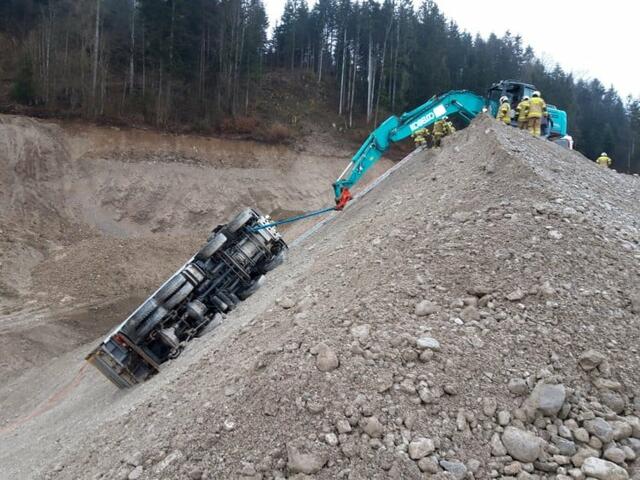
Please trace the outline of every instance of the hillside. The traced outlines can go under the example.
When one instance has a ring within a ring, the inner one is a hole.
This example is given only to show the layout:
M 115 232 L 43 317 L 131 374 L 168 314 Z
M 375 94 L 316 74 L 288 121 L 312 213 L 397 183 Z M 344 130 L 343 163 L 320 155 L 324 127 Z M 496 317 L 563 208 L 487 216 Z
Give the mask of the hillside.
M 486 478 L 559 479 L 577 478 L 622 479 L 640 476 L 640 358 L 640 179 L 598 168 L 584 157 L 483 117 L 448 139 L 441 150 L 416 152 L 378 186 L 302 240 L 293 242 L 289 261 L 269 276 L 267 287 L 236 310 L 216 333 L 196 342 L 160 375 L 130 392 L 118 392 L 95 372 L 83 366 L 82 357 L 94 343 L 89 343 L 1 388 L 0 442 L 4 478 L 96 479 L 331 478 Z

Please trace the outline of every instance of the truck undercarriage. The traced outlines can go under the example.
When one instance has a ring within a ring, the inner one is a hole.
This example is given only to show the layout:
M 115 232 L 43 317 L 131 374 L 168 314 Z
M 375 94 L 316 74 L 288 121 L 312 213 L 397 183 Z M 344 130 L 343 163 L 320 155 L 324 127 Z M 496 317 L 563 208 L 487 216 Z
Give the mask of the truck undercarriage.
M 206 244 L 182 267 L 124 321 L 117 327 L 87 356 L 87 360 L 95 366 L 110 380 L 120 388 L 130 387 L 145 380 L 160 370 L 160 364 L 178 356 L 190 340 L 216 327 L 222 320 L 224 314 L 232 310 L 261 286 L 267 273 L 282 263 L 287 246 L 275 227 L 269 225 L 271 219 L 250 208 L 239 214 L 227 224 L 217 226 L 211 233 Z

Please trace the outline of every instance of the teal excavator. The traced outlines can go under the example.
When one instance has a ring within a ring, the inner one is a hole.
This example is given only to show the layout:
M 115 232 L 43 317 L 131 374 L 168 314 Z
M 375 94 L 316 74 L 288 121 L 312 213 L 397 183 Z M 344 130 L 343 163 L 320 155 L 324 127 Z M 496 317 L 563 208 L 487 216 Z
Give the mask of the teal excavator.
M 433 97 L 419 107 L 400 116 L 391 116 L 372 132 L 356 153 L 347 167 L 333 184 L 337 210 L 342 210 L 352 197 L 350 190 L 373 165 L 385 154 L 392 144 L 407 139 L 417 130 L 428 127 L 446 116 L 454 119 L 458 127 L 466 127 L 480 112 L 489 112 L 495 118 L 499 104 L 499 99 L 504 96 L 508 97 L 513 111 L 524 96 L 531 96 L 536 89 L 533 85 L 513 80 L 503 80 L 492 85 L 485 97 L 467 90 L 455 90 Z M 572 139 L 567 133 L 567 113 L 551 105 L 547 105 L 548 116 L 542 126 L 545 137 L 568 148 L 572 148 Z

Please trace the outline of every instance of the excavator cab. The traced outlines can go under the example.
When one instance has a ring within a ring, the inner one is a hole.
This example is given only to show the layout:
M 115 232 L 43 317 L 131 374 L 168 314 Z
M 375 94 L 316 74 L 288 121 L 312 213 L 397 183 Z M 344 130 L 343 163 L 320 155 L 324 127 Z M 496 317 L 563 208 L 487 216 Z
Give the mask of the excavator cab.
M 490 87 L 487 94 L 487 107 L 492 116 L 495 117 L 499 107 L 499 99 L 503 96 L 508 96 L 513 111 L 525 95 L 531 97 L 533 92 L 537 90 L 534 85 L 515 80 L 501 80 Z M 567 116 L 565 111 L 559 109 L 553 105 L 547 104 L 548 118 L 543 119 L 542 128 L 543 136 L 553 139 L 563 138 L 567 138 Z
M 515 109 L 524 96 L 531 96 L 536 89 L 534 85 L 528 84 L 514 80 L 503 80 L 492 85 L 488 91 L 487 96 L 488 106 L 489 110 L 494 117 L 496 116 L 499 106 L 499 99 L 503 96 L 507 96 L 510 100 L 511 108 Z

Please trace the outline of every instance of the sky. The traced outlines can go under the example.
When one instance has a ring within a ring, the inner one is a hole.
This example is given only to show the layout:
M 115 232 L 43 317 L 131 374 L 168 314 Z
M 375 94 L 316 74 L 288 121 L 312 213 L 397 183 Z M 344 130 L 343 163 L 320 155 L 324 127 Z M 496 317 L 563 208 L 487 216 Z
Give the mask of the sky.
M 446 17 L 453 20 L 463 29 L 473 34 L 480 33 L 484 38 L 493 32 L 500 36 L 508 29 L 515 35 L 521 35 L 525 44 L 531 45 L 539 57 L 552 65 L 558 63 L 566 71 L 570 71 L 579 78 L 599 78 L 606 87 L 613 85 L 623 98 L 630 94 L 640 99 L 640 54 L 637 40 L 640 27 L 640 2 L 633 0 L 608 0 L 604 2 L 583 0 L 538 0 L 532 1 L 510 0 L 435 0 Z M 281 15 L 285 0 L 264 0 L 270 20 L 271 29 Z M 308 0 L 312 6 L 315 0 Z M 417 6 L 420 0 L 414 0 Z

